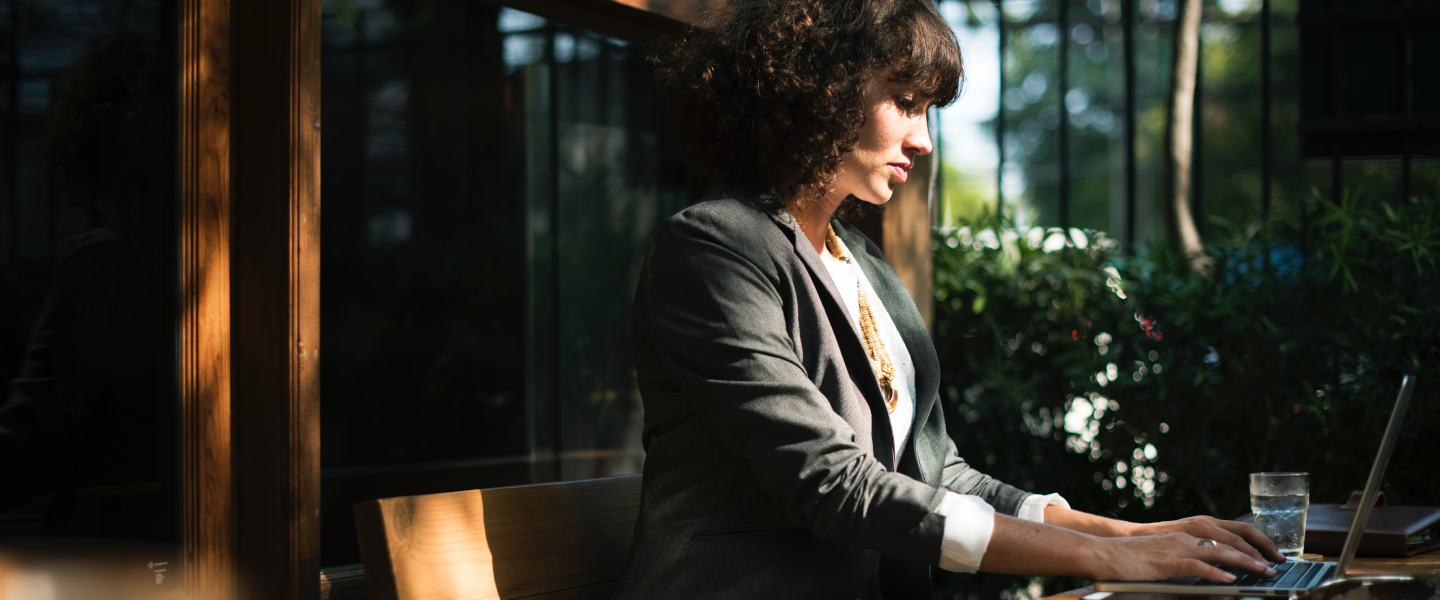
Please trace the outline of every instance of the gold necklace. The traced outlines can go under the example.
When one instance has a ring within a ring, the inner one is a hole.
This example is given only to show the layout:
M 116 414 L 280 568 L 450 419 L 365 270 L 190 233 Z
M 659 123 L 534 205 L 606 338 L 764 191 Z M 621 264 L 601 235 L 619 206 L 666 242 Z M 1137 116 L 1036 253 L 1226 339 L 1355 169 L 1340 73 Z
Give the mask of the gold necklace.
M 893 387 L 895 371 L 890 355 L 886 350 L 874 316 L 866 296 L 863 292 L 862 286 L 857 285 L 859 322 L 866 353 L 884 396 L 887 411 L 892 414 L 898 406 L 898 396 Z M 842 250 L 832 226 L 827 227 L 826 247 L 836 259 L 848 263 L 852 261 Z

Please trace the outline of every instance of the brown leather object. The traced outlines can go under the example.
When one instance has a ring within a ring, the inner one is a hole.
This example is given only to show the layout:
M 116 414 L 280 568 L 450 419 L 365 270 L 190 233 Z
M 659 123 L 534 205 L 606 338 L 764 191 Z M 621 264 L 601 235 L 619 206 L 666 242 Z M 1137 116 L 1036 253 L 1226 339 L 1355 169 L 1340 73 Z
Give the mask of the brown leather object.
M 1364 494 L 1360 491 L 1353 491 L 1349 499 L 1339 510 L 1350 511 L 1357 511 Z M 1377 493 L 1373 507 L 1378 508 L 1388 506 L 1387 498 L 1385 492 L 1381 491 Z
M 1440 542 L 1412 549 L 1407 548 L 1408 537 L 1440 522 L 1440 507 L 1400 506 L 1387 506 L 1377 498 L 1376 507 L 1372 510 L 1356 556 L 1381 557 L 1405 557 L 1440 548 Z M 1346 509 L 1341 504 L 1310 504 L 1306 517 L 1305 552 L 1336 556 L 1342 551 L 1344 542 L 1356 513 L 1354 507 Z M 1254 514 L 1248 514 L 1236 520 L 1254 524 Z

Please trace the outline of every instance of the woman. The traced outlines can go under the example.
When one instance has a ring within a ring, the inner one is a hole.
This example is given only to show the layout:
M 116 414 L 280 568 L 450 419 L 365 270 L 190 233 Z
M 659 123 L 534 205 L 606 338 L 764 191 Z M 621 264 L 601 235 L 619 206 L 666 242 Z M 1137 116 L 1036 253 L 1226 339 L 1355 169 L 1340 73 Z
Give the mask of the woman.
M 715 23 L 678 42 L 661 62 L 660 81 L 687 151 L 725 184 L 668 221 L 656 236 L 637 289 L 635 307 L 637 369 L 646 410 L 643 441 L 647 450 L 641 511 L 619 598 L 930 598 L 929 569 L 1075 575 L 1098 579 L 1158 580 L 1182 573 L 1229 580 L 1214 562 L 1265 572 L 1264 556 L 1284 560 L 1254 527 L 1202 518 L 1140 526 L 1069 510 L 1062 498 L 1029 494 L 972 470 L 956 453 L 937 403 L 938 362 L 918 311 L 877 247 L 835 214 L 845 204 L 883 205 L 918 156 L 932 151 L 925 110 L 954 100 L 963 74 L 958 45 L 928 0 L 734 1 Z

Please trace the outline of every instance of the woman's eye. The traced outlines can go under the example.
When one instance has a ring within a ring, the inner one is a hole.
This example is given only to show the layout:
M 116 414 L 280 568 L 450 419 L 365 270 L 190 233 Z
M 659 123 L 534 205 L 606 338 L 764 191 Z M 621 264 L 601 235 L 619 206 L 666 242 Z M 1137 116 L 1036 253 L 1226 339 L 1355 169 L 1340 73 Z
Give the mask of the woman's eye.
M 912 116 L 918 113 L 924 112 L 919 102 L 910 96 L 895 96 L 895 103 L 898 109 Z

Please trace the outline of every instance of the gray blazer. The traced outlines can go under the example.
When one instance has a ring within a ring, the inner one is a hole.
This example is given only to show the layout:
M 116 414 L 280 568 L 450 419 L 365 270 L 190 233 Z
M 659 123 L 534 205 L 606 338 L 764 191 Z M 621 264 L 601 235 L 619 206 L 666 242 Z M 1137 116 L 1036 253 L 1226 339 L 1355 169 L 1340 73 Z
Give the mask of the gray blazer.
M 640 514 L 617 598 L 854 599 L 880 596 L 880 571 L 887 571 L 884 595 L 895 599 L 902 587 L 929 596 L 928 565 L 938 564 L 944 520 L 933 512 L 947 489 L 980 496 L 1004 514 L 1016 515 L 1027 493 L 973 470 L 958 456 L 937 403 L 939 368 L 935 350 L 913 301 L 876 246 L 841 219 L 833 221 L 837 234 L 851 249 L 906 343 L 916 369 L 916 408 L 911 443 L 897 466 L 888 415 L 861 341 L 818 254 L 778 199 L 722 186 L 667 221 L 656 235 L 638 284 L 634 306 L 637 374 L 646 412 L 642 442 L 647 451 Z

